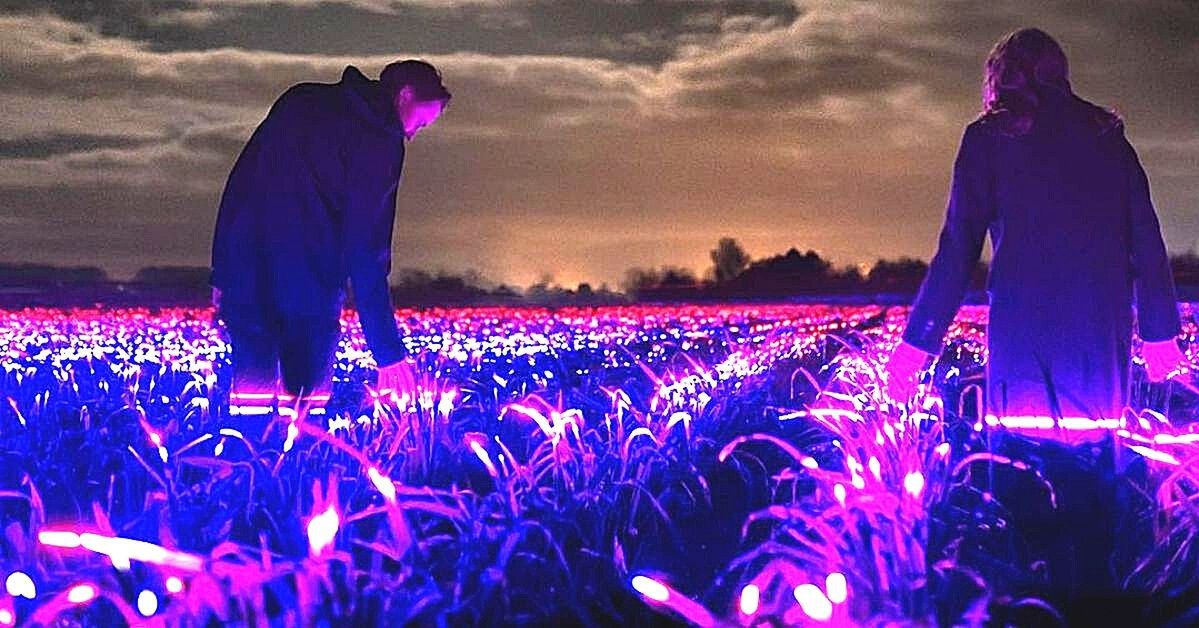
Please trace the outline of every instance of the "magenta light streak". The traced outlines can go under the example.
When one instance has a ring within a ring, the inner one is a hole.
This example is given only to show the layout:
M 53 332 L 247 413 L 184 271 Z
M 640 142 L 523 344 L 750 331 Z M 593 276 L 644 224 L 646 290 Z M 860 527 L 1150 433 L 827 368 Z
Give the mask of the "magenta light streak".
M 660 580 L 643 575 L 636 575 L 630 581 L 631 586 L 650 602 L 661 605 L 672 610 L 688 621 L 698 626 L 705 627 L 716 625 L 716 620 L 708 610 L 698 603 L 675 590 Z
M 1054 429 L 1055 427 L 1067 430 L 1092 430 L 1103 429 L 1112 430 L 1124 427 L 1125 421 L 1121 418 L 1106 418 L 1096 419 L 1088 417 L 1074 416 L 1056 418 L 1048 415 L 1011 415 L 999 416 L 988 413 L 984 419 L 987 425 L 992 427 L 999 426 L 1016 429 Z
M 1130 445 L 1129 448 L 1146 458 L 1157 461 L 1176 466 L 1180 465 L 1180 461 L 1174 456 L 1165 452 L 1138 445 Z

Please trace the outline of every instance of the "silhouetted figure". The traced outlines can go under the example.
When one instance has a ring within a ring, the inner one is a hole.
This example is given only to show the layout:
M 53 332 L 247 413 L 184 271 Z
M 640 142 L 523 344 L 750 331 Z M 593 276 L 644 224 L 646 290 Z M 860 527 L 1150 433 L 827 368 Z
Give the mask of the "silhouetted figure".
M 427 63 L 411 60 L 389 64 L 376 81 L 366 78 L 356 67 L 347 66 L 338 84 L 302 83 L 290 87 L 276 102 L 251 137 L 229 175 L 216 224 L 212 255 L 214 299 L 232 342 L 235 390 L 275 388 L 277 368 L 289 393 L 321 391 L 327 387 L 340 328 L 339 321 L 348 277 L 370 351 L 380 367 L 378 388 L 393 388 L 411 375 L 393 313 L 387 279 L 391 264 L 391 240 L 406 140 L 437 119 L 450 98 L 437 70 Z
M 1152 377 L 1182 358 L 1174 339 L 1181 331 L 1171 270 L 1144 172 L 1119 117 L 1071 93 L 1065 57 L 1055 42 L 1042 32 L 1030 28 L 1001 43 L 988 59 L 983 113 L 965 129 L 954 167 L 951 192 L 938 248 L 911 311 L 894 371 L 903 379 L 905 357 L 940 354 L 942 339 L 957 310 L 989 230 L 994 249 L 986 287 L 990 298 L 986 406 L 995 415 L 1118 417 L 1127 403 L 1134 300 Z
M 998 418 L 1053 417 L 1045 430 L 988 432 L 993 450 L 1036 467 L 1056 490 L 1057 508 L 1050 507 L 1048 495 L 1024 474 L 996 466 L 984 490 L 996 495 L 1029 555 L 1007 557 L 1019 583 L 1007 582 L 1021 594 L 1045 595 L 1074 625 L 1123 625 L 1139 612 L 1142 598 L 1122 591 L 1121 580 L 1144 539 L 1128 526 L 1144 493 L 1130 486 L 1145 467 L 1114 445 L 1107 430 L 1073 431 L 1083 445 L 1072 447 L 1039 436 L 1064 436 L 1058 417 L 1118 418 L 1127 403 L 1134 301 L 1150 377 L 1159 381 L 1185 359 L 1174 338 L 1181 332 L 1173 281 L 1145 173 L 1118 116 L 1071 93 L 1065 55 L 1057 43 L 1040 29 L 1022 29 L 1001 40 L 987 58 L 983 113 L 965 129 L 954 167 L 950 196 L 937 250 L 913 306 L 902 340 L 888 363 L 888 385 L 894 398 L 906 400 L 911 374 L 941 350 L 942 339 L 957 310 L 988 230 L 994 247 L 987 285 L 990 301 L 986 406 Z M 1034 559 L 1046 560 L 1046 583 L 1030 567 Z

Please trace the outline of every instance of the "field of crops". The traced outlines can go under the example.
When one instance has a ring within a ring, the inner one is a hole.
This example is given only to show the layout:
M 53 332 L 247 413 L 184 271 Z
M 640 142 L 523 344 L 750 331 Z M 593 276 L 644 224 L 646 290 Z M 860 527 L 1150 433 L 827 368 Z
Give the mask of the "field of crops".
M 512 625 L 790 625 L 933 624 L 1059 621 L 1064 611 L 1034 594 L 1042 563 L 1015 514 L 987 489 L 998 468 L 1030 478 L 1030 498 L 1056 509 L 1054 488 L 1036 463 L 992 452 L 991 438 L 1004 427 L 979 417 L 979 391 L 984 371 L 986 307 L 963 307 L 941 357 L 911 407 L 899 407 L 879 392 L 878 360 L 898 338 L 906 307 L 744 306 L 399 310 L 401 330 L 421 363 L 416 389 L 378 397 L 372 388 L 373 364 L 352 313 L 346 314 L 332 397 L 324 407 L 270 397 L 229 400 L 227 348 L 209 310 L 28 310 L 0 313 L 0 625 L 245 624 L 263 625 Z M 1144 498 L 1127 585 L 1160 620 L 1195 621 L 1199 529 L 1197 400 L 1184 385 L 1148 382 L 1135 371 L 1131 406 L 1117 424 L 1060 423 L 1041 429 L 1043 438 L 1072 443 L 1080 434 L 1107 433 L 1120 457 L 1143 469 L 1139 494 Z M 1191 357 L 1198 348 L 1193 307 L 1182 309 Z

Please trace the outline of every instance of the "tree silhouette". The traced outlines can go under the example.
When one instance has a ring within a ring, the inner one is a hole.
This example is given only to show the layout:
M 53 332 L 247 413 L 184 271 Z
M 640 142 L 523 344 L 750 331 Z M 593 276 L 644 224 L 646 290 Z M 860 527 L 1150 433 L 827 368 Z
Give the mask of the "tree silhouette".
M 749 256 L 735 238 L 723 237 L 718 242 L 717 247 L 710 252 L 710 257 L 713 263 L 713 277 L 716 282 L 720 283 L 732 280 L 742 273 L 748 266 L 751 260 Z
M 866 279 L 868 287 L 873 290 L 879 291 L 905 293 L 913 293 L 918 290 L 928 269 L 928 264 L 922 260 L 909 257 L 902 257 L 896 260 L 879 259 L 870 271 Z

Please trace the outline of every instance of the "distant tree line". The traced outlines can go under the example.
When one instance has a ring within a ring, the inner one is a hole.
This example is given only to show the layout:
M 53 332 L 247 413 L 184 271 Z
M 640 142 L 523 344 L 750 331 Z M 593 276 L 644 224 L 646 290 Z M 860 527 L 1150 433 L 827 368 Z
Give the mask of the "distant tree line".
M 623 292 L 638 301 L 769 300 L 786 300 L 790 299 L 909 302 L 918 291 L 928 270 L 928 263 L 917 258 L 879 259 L 864 273 L 856 266 L 836 267 L 813 250 L 802 253 L 795 247 L 782 254 L 754 260 L 734 238 L 724 237 L 710 253 L 711 267 L 702 279 L 689 269 L 671 265 L 654 268 L 632 268 L 627 271 L 622 286 Z M 1171 256 L 1171 264 L 1180 300 L 1199 301 L 1199 253 L 1189 251 Z M 964 301 L 968 303 L 986 303 L 987 262 L 980 260 L 972 272 Z
M 741 300 L 781 301 L 790 300 L 908 302 L 917 293 L 929 264 L 916 258 L 878 259 L 865 273 L 857 266 L 836 267 L 811 249 L 801 253 L 796 247 L 778 255 L 754 260 L 734 238 L 724 237 L 710 252 L 711 265 L 701 277 L 688 268 L 668 264 L 657 268 L 634 267 L 627 270 L 619 290 L 582 283 L 573 288 L 563 287 L 546 274 L 525 289 L 490 282 L 475 271 L 459 273 L 404 269 L 393 274 L 392 297 L 397 306 L 521 305 L 596 305 L 635 302 L 663 302 Z M 102 269 L 92 266 L 61 266 L 21 263 L 0 263 L 0 307 L 115 305 L 204 305 L 210 301 L 209 268 L 190 266 L 156 266 L 141 268 L 131 280 L 113 281 Z M 1187 252 L 1170 257 L 1180 299 L 1199 302 L 1199 253 Z M 965 301 L 985 304 L 986 263 L 980 261 L 972 274 Z

